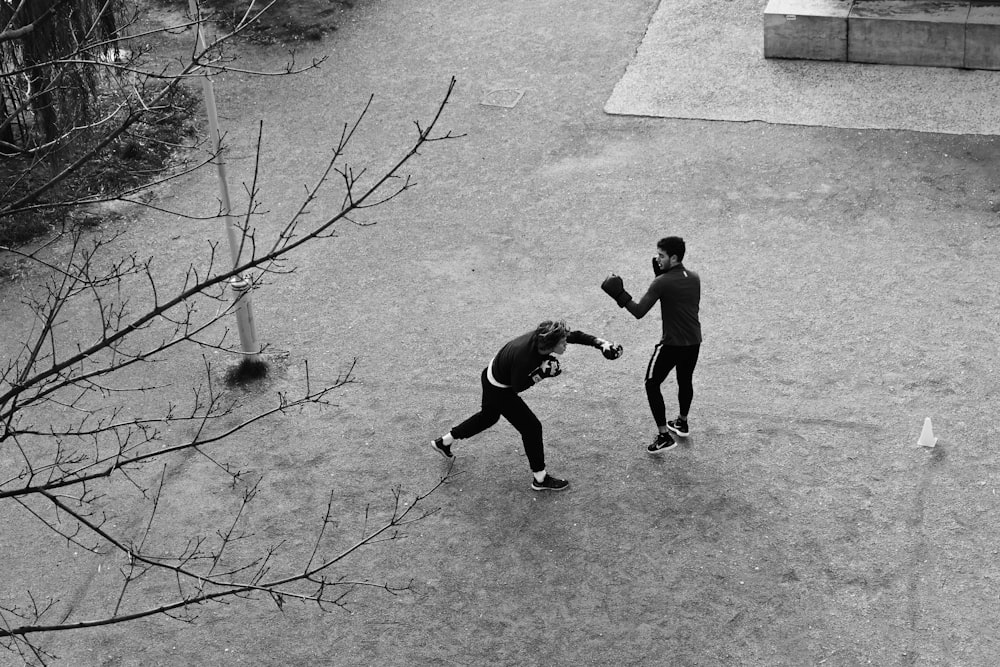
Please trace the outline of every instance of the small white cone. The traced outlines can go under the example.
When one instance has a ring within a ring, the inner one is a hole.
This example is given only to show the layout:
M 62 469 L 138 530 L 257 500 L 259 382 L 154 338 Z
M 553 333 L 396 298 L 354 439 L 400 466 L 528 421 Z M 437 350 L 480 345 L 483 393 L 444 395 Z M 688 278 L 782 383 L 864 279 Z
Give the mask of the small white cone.
M 933 434 L 931 419 L 928 417 L 925 418 L 921 434 L 918 440 L 918 445 L 926 447 L 934 447 L 938 439 Z

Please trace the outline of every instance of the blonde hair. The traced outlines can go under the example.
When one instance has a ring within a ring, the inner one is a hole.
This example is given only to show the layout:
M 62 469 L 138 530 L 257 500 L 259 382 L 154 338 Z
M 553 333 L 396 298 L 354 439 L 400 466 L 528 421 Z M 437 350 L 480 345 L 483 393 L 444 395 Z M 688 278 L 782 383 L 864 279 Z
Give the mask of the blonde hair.
M 565 321 L 559 320 L 555 321 L 547 320 L 542 322 L 536 327 L 535 336 L 539 350 L 551 350 L 555 348 L 561 340 L 567 338 L 569 331 Z

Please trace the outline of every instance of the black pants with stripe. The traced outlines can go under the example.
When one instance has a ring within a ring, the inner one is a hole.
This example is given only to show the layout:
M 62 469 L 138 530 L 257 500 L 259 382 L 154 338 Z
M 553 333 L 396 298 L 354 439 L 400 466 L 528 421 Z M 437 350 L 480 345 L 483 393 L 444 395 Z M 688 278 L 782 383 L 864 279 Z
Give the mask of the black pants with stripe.
M 522 436 L 524 450 L 532 471 L 536 473 L 545 469 L 542 424 L 515 390 L 499 388 L 490 383 L 485 369 L 481 377 L 483 392 L 481 410 L 450 430 L 454 439 L 466 439 L 483 432 L 497 423 L 502 415 Z
M 693 398 L 693 375 L 699 355 L 700 345 L 682 346 L 670 346 L 658 343 L 655 347 L 647 368 L 645 379 L 645 389 L 652 414 L 657 427 L 666 426 L 666 410 L 660 387 L 671 371 L 676 368 L 676 377 L 678 389 L 679 414 L 688 415 Z

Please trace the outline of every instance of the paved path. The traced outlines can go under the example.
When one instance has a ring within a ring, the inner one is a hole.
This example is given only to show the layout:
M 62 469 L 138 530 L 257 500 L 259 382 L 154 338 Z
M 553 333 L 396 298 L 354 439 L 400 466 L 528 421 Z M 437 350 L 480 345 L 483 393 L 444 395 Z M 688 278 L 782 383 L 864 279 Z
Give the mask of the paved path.
M 609 113 L 644 116 L 735 121 L 750 121 L 848 128 L 899 129 L 938 133 L 1000 135 L 1000 72 L 793 60 L 763 59 L 763 12 L 767 0 L 737 0 L 725 2 L 679 0 L 660 3 L 634 59 L 605 106 Z

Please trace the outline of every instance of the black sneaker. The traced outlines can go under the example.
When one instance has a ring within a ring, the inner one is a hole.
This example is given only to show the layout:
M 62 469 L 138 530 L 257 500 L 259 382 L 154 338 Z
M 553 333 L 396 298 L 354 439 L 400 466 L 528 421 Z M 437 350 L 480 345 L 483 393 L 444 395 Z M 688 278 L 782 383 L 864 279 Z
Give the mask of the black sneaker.
M 450 450 L 450 445 L 444 445 L 442 438 L 439 437 L 432 441 L 431 445 L 434 450 L 447 459 L 453 459 L 454 457 Z
M 547 474 L 541 483 L 533 478 L 531 488 L 536 491 L 559 491 L 563 490 L 569 486 L 569 482 Z
M 677 443 L 671 436 L 669 433 L 659 433 L 655 439 L 647 448 L 647 453 L 655 455 L 673 448 L 676 447 Z
M 677 419 L 669 421 L 666 423 L 667 428 L 675 434 L 681 437 L 687 437 L 689 434 L 689 429 L 687 420 L 679 417 Z

